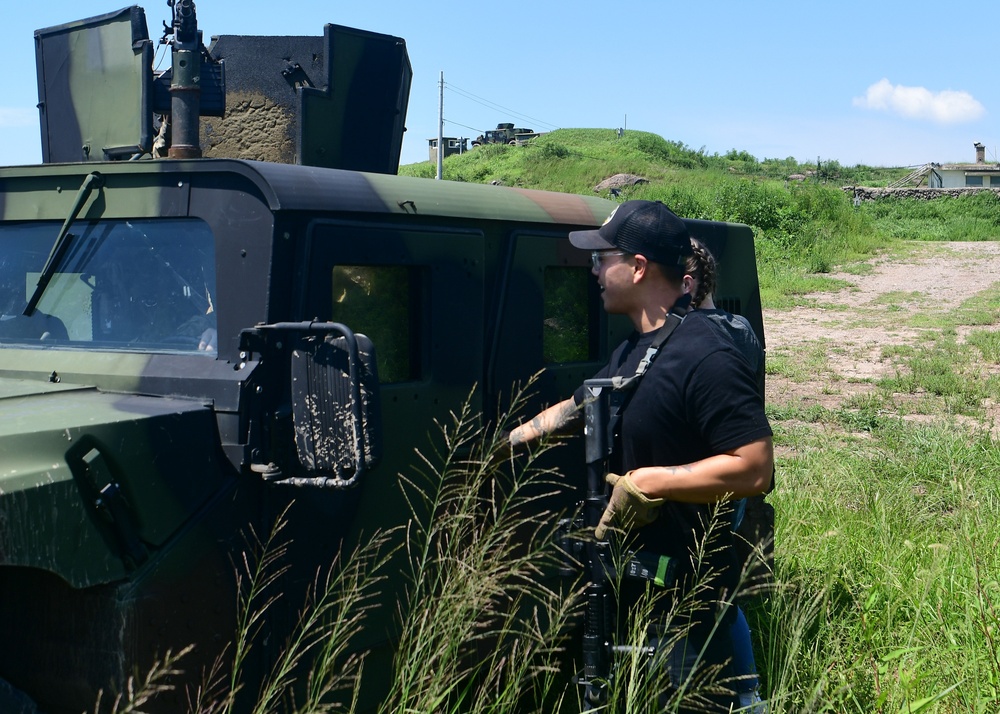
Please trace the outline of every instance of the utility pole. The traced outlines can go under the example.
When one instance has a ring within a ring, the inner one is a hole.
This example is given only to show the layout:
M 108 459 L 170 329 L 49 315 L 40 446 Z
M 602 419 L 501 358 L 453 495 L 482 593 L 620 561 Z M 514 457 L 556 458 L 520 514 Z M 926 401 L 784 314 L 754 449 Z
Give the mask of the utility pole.
M 443 155 L 444 151 L 443 140 L 443 91 L 444 87 L 443 70 L 440 73 L 439 98 L 439 122 L 436 157 L 437 159 L 437 166 L 436 179 L 441 181 L 443 174 Z

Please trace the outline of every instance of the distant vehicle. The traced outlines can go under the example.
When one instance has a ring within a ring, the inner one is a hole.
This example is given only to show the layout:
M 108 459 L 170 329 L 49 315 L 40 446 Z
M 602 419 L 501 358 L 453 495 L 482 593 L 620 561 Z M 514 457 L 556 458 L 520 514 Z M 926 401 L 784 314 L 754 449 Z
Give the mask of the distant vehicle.
M 531 129 L 515 127 L 513 123 L 499 123 L 496 129 L 487 131 L 472 141 L 472 147 L 477 147 L 486 144 L 498 144 L 519 145 L 524 143 L 543 134 L 543 132 L 535 132 Z
M 169 119 L 153 111 L 152 47 L 141 8 L 134 7 L 36 32 L 44 164 L 0 169 L 0 657 L 0 712 L 22 712 L 26 700 L 47 714 L 93 712 L 98 691 L 117 693 L 166 653 L 194 644 L 171 691 L 161 694 L 143 711 L 182 712 L 188 685 L 193 687 L 239 634 L 238 572 L 251 532 L 265 536 L 280 517 L 287 522 L 280 601 L 268 610 L 262 641 L 243 665 L 248 697 L 275 661 L 319 567 L 333 562 L 344 542 L 406 522 L 412 513 L 398 486 L 436 428 L 469 399 L 475 414 L 497 415 L 514 385 L 544 370 L 526 410 L 561 400 L 600 367 L 631 326 L 603 312 L 587 254 L 569 246 L 569 231 L 597 227 L 616 204 L 597 197 L 404 177 L 395 174 L 411 72 L 402 39 L 327 24 L 325 38 L 240 38 L 221 36 L 213 51 L 199 45 L 192 0 L 176 0 L 170 95 L 184 106 L 194 93 L 191 78 L 240 85 L 236 103 L 264 113 L 280 101 L 291 108 L 294 163 L 199 157 L 207 127 L 168 102 Z M 718 302 L 746 315 L 763 337 L 752 231 L 744 225 L 689 221 L 720 261 Z M 237 121 L 237 136 L 246 142 L 219 141 L 216 150 L 279 134 L 265 115 L 258 129 Z M 563 473 L 583 469 L 582 444 L 571 444 L 552 456 Z M 392 654 L 392 626 L 366 631 L 367 645 Z M 164 159 L 155 159 L 154 136 L 167 142 Z M 379 142 L 356 140 L 372 129 Z

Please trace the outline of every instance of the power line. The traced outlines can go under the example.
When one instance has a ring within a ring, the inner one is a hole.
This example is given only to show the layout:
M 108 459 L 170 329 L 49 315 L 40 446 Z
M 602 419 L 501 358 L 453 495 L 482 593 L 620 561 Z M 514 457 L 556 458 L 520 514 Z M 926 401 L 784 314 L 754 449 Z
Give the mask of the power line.
M 446 118 L 443 120 L 447 123 L 459 126 L 473 131 L 482 133 L 483 130 L 456 122 Z
M 550 123 L 521 113 L 504 106 L 485 100 L 480 101 L 481 98 L 462 92 L 465 90 L 456 91 L 453 87 L 448 87 L 458 94 L 469 100 L 493 110 L 502 112 L 515 118 L 524 120 L 545 126 L 551 129 L 558 129 L 559 127 Z
M 504 112 L 517 118 L 543 125 L 551 129 L 557 129 L 560 127 L 544 121 L 518 112 L 481 97 L 449 83 L 444 83 L 447 88 L 463 97 L 488 108 Z

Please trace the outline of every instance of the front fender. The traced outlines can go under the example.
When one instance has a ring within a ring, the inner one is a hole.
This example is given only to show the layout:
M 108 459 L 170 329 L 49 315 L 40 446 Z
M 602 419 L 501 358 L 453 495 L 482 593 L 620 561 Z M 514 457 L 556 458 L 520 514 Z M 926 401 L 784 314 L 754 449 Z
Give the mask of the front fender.
M 122 580 L 156 554 L 218 490 L 237 476 L 234 469 L 221 455 L 217 425 L 211 406 L 200 401 L 104 393 L 94 388 L 0 379 L 0 565 L 24 566 L 51 571 L 76 588 Z

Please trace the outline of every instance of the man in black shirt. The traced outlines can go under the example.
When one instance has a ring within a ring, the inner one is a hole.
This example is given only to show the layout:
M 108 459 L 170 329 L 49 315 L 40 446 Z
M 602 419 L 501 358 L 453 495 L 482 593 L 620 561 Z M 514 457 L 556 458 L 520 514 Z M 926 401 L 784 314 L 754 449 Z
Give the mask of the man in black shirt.
M 670 557 L 676 569 L 676 597 L 690 595 L 696 606 L 687 616 L 687 634 L 663 654 L 675 687 L 687 680 L 696 662 L 718 665 L 723 679 L 733 655 L 726 627 L 716 627 L 717 620 L 733 617 L 720 603 L 731 603 L 741 570 L 727 522 L 711 527 L 716 503 L 765 492 L 770 482 L 773 462 L 772 435 L 750 367 L 733 344 L 705 315 L 691 310 L 661 346 L 628 399 L 621 416 L 619 445 L 615 457 L 622 475 L 609 474 L 608 481 L 614 485 L 609 505 L 595 534 L 602 540 L 611 531 L 642 552 Z M 628 201 L 617 207 L 600 229 L 570 233 L 573 246 L 590 251 L 605 311 L 629 316 L 635 329 L 596 377 L 632 376 L 684 291 L 685 260 L 691 253 L 690 236 L 683 222 L 660 202 Z M 556 404 L 510 433 L 513 446 L 578 425 L 585 392 L 582 386 L 572 398 Z M 624 581 L 620 598 L 636 599 L 648 583 Z M 736 699 L 716 698 L 721 712 Z M 667 597 L 662 606 L 668 609 L 677 602 Z M 662 633 L 665 642 L 672 634 Z

